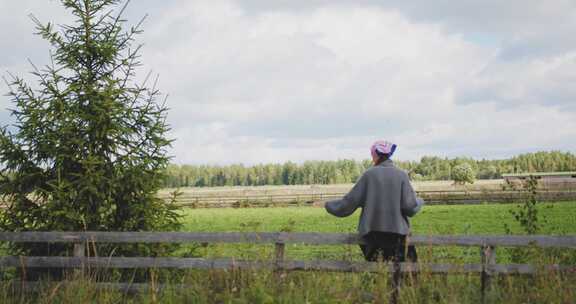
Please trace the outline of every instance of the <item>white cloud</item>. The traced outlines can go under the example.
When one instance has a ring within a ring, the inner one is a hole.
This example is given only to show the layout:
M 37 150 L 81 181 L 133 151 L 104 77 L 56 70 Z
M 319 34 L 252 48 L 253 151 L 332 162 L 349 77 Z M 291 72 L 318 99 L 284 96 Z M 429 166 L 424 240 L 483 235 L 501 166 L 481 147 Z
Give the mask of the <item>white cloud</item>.
M 390 138 L 399 144 L 398 158 L 415 159 L 424 155 L 498 157 L 541 149 L 575 150 L 576 92 L 574 88 L 576 55 L 576 27 L 572 1 L 535 1 L 530 6 L 518 1 L 437 2 L 435 6 L 423 1 L 417 5 L 388 1 L 323 1 L 270 3 L 254 1 L 197 1 L 169 0 L 160 5 L 156 2 L 131 3 L 130 15 L 149 10 L 150 17 L 145 25 L 143 60 L 145 68 L 160 73 L 160 88 L 169 94 L 169 121 L 173 127 L 175 161 L 179 163 L 248 163 L 298 161 L 312 159 L 367 158 L 367 146 L 377 138 Z M 19 28 L 4 39 L 11 41 L 31 29 Z M 8 51 L 12 58 L 26 59 L 20 54 Z M 10 2 L 12 12 L 19 11 L 16 2 Z M 0 58 L 0 67 L 13 63 Z M 33 7 L 30 0 L 19 8 Z M 36 47 L 45 53 L 45 47 Z
M 576 49 L 562 54 L 543 57 L 529 58 L 511 61 L 501 61 L 497 60 L 487 65 L 485 69 L 473 77 L 470 82 L 464 83 L 461 89 L 461 101 L 468 102 L 497 101 L 500 106 L 507 107 L 528 104 L 552 105 L 567 109 L 572 112 L 576 111 L 576 89 L 570 83 L 576 82 Z

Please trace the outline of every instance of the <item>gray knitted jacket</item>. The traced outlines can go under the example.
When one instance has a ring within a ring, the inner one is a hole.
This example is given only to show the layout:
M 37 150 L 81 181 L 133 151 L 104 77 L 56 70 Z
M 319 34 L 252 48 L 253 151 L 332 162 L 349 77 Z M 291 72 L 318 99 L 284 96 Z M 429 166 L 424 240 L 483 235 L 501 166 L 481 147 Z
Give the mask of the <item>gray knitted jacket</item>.
M 347 195 L 343 199 L 326 202 L 325 208 L 331 214 L 340 217 L 350 216 L 358 208 L 362 208 L 358 229 L 361 236 L 373 231 L 390 232 L 405 235 L 409 234 L 410 225 L 408 219 L 419 211 L 424 202 L 416 196 L 406 172 L 397 168 L 390 159 L 369 169 L 363 174 Z

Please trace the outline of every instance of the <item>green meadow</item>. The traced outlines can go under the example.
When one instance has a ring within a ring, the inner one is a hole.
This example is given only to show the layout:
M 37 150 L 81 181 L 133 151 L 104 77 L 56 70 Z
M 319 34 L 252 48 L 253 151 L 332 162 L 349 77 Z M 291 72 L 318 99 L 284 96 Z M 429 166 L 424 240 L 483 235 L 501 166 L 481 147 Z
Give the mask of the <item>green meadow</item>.
M 198 232 L 313 232 L 336 233 L 355 233 L 360 211 L 356 211 L 351 217 L 339 218 L 329 215 L 323 208 L 303 207 L 286 207 L 284 208 L 236 208 L 214 209 L 184 209 L 183 214 L 184 230 Z M 476 205 L 435 205 L 427 206 L 418 214 L 410 219 L 414 235 L 504 235 L 508 231 L 513 234 L 523 234 L 522 228 L 509 211 L 517 208 L 517 204 L 480 204 Z M 538 209 L 541 229 L 539 234 L 553 235 L 576 234 L 576 202 L 559 202 L 557 203 L 540 203 Z M 343 245 L 317 246 L 291 245 L 287 247 L 287 257 L 294 259 L 327 259 L 361 260 L 362 256 L 357 246 Z M 246 258 L 257 256 L 271 257 L 273 246 L 241 244 L 220 244 L 199 248 L 193 253 L 200 256 L 213 257 L 231 256 Z M 422 261 L 433 262 L 460 261 L 474 263 L 479 262 L 479 249 L 471 247 L 435 247 L 431 248 L 417 248 Z M 497 262 L 502 263 L 509 262 L 510 250 L 500 250 L 497 254 Z M 573 250 L 565 250 L 567 255 L 575 254 Z
M 345 218 L 339 218 L 329 215 L 323 208 L 303 207 L 286 207 L 282 208 L 225 208 L 203 209 L 184 209 L 183 214 L 184 230 L 202 232 L 270 231 L 352 233 L 356 231 L 360 210 L 356 211 L 352 216 Z M 516 204 L 477 204 L 473 205 L 435 205 L 425 206 L 421 212 L 410 219 L 414 235 L 443 234 L 489 234 L 496 235 L 505 233 L 505 224 L 510 226 L 514 234 L 522 234 L 521 228 L 514 220 L 509 210 L 516 208 Z M 542 234 L 565 234 L 576 233 L 576 202 L 560 202 L 556 203 L 539 203 L 539 214 L 546 220 L 542 224 Z

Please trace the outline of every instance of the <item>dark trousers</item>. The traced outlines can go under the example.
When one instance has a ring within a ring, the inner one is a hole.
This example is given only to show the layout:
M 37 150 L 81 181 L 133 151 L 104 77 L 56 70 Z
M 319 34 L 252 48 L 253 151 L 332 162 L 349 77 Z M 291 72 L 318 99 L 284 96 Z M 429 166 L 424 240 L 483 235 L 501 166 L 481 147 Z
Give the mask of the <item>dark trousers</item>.
M 384 261 L 405 262 L 407 258 L 409 262 L 417 262 L 417 254 L 414 246 L 409 246 L 406 249 L 406 236 L 401 234 L 373 231 L 366 234 L 363 238 L 366 243 L 360 246 L 366 261 L 378 261 L 379 257 Z

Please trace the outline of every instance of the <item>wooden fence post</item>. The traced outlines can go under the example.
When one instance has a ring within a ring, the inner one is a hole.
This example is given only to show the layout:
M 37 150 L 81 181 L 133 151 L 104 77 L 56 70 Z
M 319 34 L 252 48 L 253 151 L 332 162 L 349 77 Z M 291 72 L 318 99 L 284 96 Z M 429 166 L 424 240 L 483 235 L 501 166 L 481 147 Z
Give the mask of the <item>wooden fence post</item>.
M 275 263 L 277 267 L 281 266 L 281 263 L 284 261 L 285 245 L 284 243 L 275 243 Z
M 84 258 L 85 256 L 86 245 L 85 241 L 80 243 L 74 243 L 73 256 L 79 258 Z M 81 265 L 78 269 L 76 269 L 74 273 L 78 276 L 82 276 L 84 272 L 85 265 L 84 264 L 84 260 L 83 262 L 82 260 Z
M 482 303 L 486 303 L 486 291 L 489 287 L 491 282 L 491 272 L 487 266 L 496 264 L 496 257 L 495 246 L 485 245 L 481 247 L 481 261 L 482 265 L 481 282 L 481 295 Z
M 399 296 L 401 280 L 401 265 L 399 261 L 394 261 L 392 265 L 393 269 L 392 278 L 392 288 L 393 288 L 391 296 L 390 301 L 391 304 L 397 304 L 399 300 Z
M 275 267 L 274 271 L 276 274 L 276 279 L 281 278 L 282 264 L 284 260 L 285 247 L 285 243 L 275 243 L 275 254 L 274 261 Z

